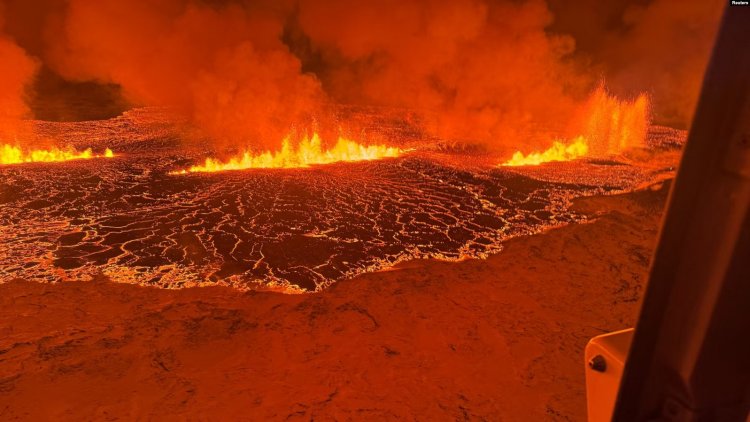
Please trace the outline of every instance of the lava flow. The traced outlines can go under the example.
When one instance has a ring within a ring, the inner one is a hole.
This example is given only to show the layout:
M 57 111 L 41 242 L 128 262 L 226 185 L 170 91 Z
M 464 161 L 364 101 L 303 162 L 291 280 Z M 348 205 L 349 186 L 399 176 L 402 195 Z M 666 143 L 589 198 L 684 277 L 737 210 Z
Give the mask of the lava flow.
M 0 146 L 0 165 L 40 162 L 55 162 L 84 159 L 99 158 L 110 158 L 114 157 L 113 151 L 108 148 L 101 154 L 94 154 L 90 147 L 82 151 L 78 151 L 71 147 L 63 148 L 54 147 L 49 149 L 40 149 L 24 150 L 20 147 L 7 144 Z
M 0 166 L 0 283 L 22 276 L 48 282 L 90 279 L 100 273 L 117 282 L 174 288 L 221 283 L 239 288 L 272 288 L 288 292 L 316 291 L 361 273 L 389 268 L 403 261 L 422 258 L 458 260 L 468 257 L 482 258 L 499 251 L 506 239 L 585 219 L 570 206 L 573 197 L 621 191 L 662 176 L 661 171 L 674 163 L 635 166 L 626 163 L 562 162 L 549 166 L 482 168 L 460 165 L 463 152 L 440 153 L 431 140 L 411 138 L 414 129 L 371 111 L 357 111 L 357 121 L 377 121 L 383 131 L 372 135 L 390 139 L 399 147 L 383 150 L 396 158 L 317 167 L 315 171 L 293 171 L 289 169 L 225 173 L 221 178 L 195 172 L 191 178 L 168 176 L 171 170 L 209 154 L 208 146 L 179 144 L 178 129 L 165 124 L 159 110 L 134 110 L 111 120 L 71 123 L 35 122 L 35 132 L 68 146 L 84 138 L 95 148 L 105 143 L 123 155 L 102 165 L 91 160 L 75 160 L 64 166 Z M 315 136 L 296 149 L 288 146 L 269 158 L 265 165 L 308 165 L 352 157 L 348 146 L 319 151 L 322 158 L 312 159 L 306 151 L 319 142 Z M 660 150 L 679 151 L 683 134 L 659 131 L 648 142 Z M 358 158 L 376 157 L 362 153 Z M 117 137 L 101 136 L 117 132 Z
M 254 155 L 246 150 L 242 155 L 230 158 L 227 162 L 212 158 L 206 158 L 204 164 L 193 166 L 186 170 L 176 171 L 171 174 L 185 174 L 191 172 L 215 172 L 231 170 L 239 170 L 259 168 L 298 168 L 344 161 L 366 161 L 399 156 L 405 151 L 399 148 L 382 145 L 370 145 L 366 146 L 342 137 L 337 142 L 331 149 L 324 149 L 319 135 L 315 133 L 312 137 L 306 137 L 298 143 L 296 147 L 292 147 L 289 137 L 284 140 L 281 149 L 273 153 L 269 151 Z

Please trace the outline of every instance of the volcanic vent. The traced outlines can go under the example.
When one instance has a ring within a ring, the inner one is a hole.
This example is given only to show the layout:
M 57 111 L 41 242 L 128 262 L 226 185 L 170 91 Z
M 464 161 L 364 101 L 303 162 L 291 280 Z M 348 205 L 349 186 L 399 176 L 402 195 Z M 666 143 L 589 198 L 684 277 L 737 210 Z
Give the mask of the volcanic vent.
M 0 56 L 5 64 L 0 80 L 0 282 L 20 277 L 50 282 L 91 278 L 101 273 L 113 281 L 167 287 L 217 284 L 298 292 L 319 290 L 339 280 L 420 257 L 447 260 L 482 258 L 499 251 L 506 239 L 585 219 L 570 207 L 574 197 L 632 189 L 669 176 L 676 162 L 683 133 L 653 123 L 685 124 L 701 69 L 693 65 L 611 56 L 612 51 L 635 51 L 647 40 L 653 54 L 678 49 L 671 37 L 650 37 L 666 21 L 658 7 L 634 11 L 612 10 L 624 19 L 617 28 L 591 28 L 568 18 L 557 1 L 366 1 L 356 6 L 337 0 L 288 2 L 227 0 L 118 1 L 52 0 L 33 12 L 24 2 L 5 0 L 0 8 Z M 714 16 L 697 6 L 684 12 L 699 21 Z M 585 31 L 604 31 L 601 45 L 579 35 Z M 698 56 L 707 52 L 708 40 L 688 46 Z M 75 109 L 84 103 L 96 111 L 84 115 L 101 120 L 77 116 Z M 664 74 L 657 82 L 641 75 Z M 52 115 L 58 122 L 39 120 Z
M 464 164 L 475 156 L 442 151 L 434 141 L 413 138 L 414 130 L 395 118 L 389 127 L 383 124 L 388 117 L 371 111 L 357 111 L 358 118 L 377 122 L 383 134 L 397 140 L 391 150 L 403 152 L 396 157 L 293 168 L 265 168 L 236 171 L 174 173 L 211 153 L 198 146 L 188 147 L 177 141 L 179 133 L 158 110 L 141 109 L 106 121 L 75 123 L 37 123 L 36 131 L 59 137 L 62 144 L 74 144 L 79 138 L 96 148 L 105 143 L 118 153 L 111 159 L 0 166 L 3 183 L 0 192 L 0 233 L 4 246 L 0 254 L 3 281 L 22 276 L 52 282 L 90 278 L 101 271 L 113 281 L 167 287 L 180 287 L 218 283 L 245 288 L 268 288 L 289 291 L 313 291 L 363 272 L 388 268 L 401 261 L 418 258 L 454 260 L 483 257 L 500 250 L 502 241 L 513 236 L 534 233 L 556 225 L 584 220 L 570 209 L 571 199 L 577 196 L 620 191 L 668 174 L 669 166 L 653 158 L 650 166 L 621 162 L 576 161 L 513 169 Z M 669 148 L 668 140 L 679 146 L 680 134 L 656 130 L 651 136 L 654 148 Z

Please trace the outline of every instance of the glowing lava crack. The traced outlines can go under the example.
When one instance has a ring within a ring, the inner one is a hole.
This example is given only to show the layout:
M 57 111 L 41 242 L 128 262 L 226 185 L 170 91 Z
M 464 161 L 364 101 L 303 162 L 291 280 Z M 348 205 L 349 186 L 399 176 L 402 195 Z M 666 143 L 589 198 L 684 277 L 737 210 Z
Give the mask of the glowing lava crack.
M 48 149 L 42 149 L 24 150 L 17 146 L 13 146 L 8 144 L 0 145 L 0 165 L 40 162 L 56 162 L 83 159 L 100 158 L 110 158 L 114 157 L 114 153 L 108 147 L 103 154 L 94 154 L 91 148 L 81 151 L 77 151 L 71 147 L 62 149 L 55 147 Z
M 288 137 L 283 142 L 281 150 L 273 153 L 269 151 L 254 155 L 247 151 L 240 155 L 223 162 L 213 158 L 206 158 L 204 164 L 193 166 L 186 170 L 176 171 L 170 174 L 185 174 L 191 172 L 215 172 L 231 170 L 239 170 L 259 168 L 302 168 L 317 165 L 346 161 L 365 161 L 397 157 L 406 151 L 399 148 L 382 145 L 365 145 L 340 137 L 335 145 L 329 149 L 323 149 L 321 139 L 317 133 L 310 138 L 304 138 L 296 147 L 292 147 Z
M 525 155 L 520 152 L 515 152 L 511 159 L 501 165 L 504 166 L 515 166 L 538 165 L 545 162 L 562 161 L 567 161 L 586 156 L 589 150 L 588 145 L 583 137 L 578 137 L 571 143 L 566 145 L 559 141 L 555 141 L 552 147 L 542 152 L 536 152 Z

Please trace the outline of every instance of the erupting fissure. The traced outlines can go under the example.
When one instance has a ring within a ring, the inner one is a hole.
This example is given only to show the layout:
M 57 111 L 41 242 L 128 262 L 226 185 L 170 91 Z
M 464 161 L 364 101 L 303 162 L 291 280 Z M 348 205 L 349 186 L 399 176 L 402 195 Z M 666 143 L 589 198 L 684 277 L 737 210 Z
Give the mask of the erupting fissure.
M 607 92 L 602 83 L 593 93 L 580 112 L 580 116 L 573 124 L 575 133 L 581 133 L 567 144 L 559 140 L 555 140 L 551 148 L 541 152 L 531 152 L 526 155 L 517 150 L 509 160 L 500 165 L 504 166 L 518 166 L 537 165 L 548 162 L 568 161 L 588 156 L 603 156 L 619 154 L 629 149 L 644 147 L 650 120 L 650 99 L 645 93 L 632 100 L 621 100 Z
M 589 148 L 586 139 L 579 135 L 572 143 L 567 145 L 560 141 L 555 141 L 552 147 L 542 152 L 533 152 L 525 155 L 519 151 L 515 152 L 511 159 L 502 164 L 502 166 L 517 166 L 538 165 L 545 162 L 564 161 L 568 161 L 588 155 Z
M 90 147 L 82 151 L 78 151 L 71 147 L 62 148 L 54 147 L 47 149 L 39 149 L 25 150 L 18 146 L 14 146 L 9 144 L 5 144 L 0 147 L 0 165 L 40 162 L 56 162 L 83 159 L 100 158 L 110 158 L 114 157 L 113 151 L 108 148 L 101 154 L 95 154 Z
M 257 155 L 247 151 L 226 161 L 222 161 L 214 158 L 206 158 L 204 164 L 192 166 L 188 169 L 173 172 L 170 174 L 184 174 L 192 172 L 215 172 L 231 170 L 239 170 L 259 168 L 299 168 L 344 161 L 361 161 L 397 157 L 406 151 L 396 147 L 390 147 L 383 145 L 365 145 L 340 137 L 335 145 L 329 149 L 324 149 L 319 135 L 315 133 L 312 137 L 306 137 L 293 147 L 288 136 L 283 142 L 282 148 L 275 152 L 266 151 Z

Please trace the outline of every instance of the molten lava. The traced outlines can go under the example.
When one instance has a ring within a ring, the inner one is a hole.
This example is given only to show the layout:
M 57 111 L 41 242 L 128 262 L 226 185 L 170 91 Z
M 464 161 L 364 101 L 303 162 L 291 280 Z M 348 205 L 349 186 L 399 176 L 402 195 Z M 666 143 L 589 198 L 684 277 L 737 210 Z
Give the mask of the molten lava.
M 552 147 L 542 152 L 533 152 L 525 155 L 519 151 L 515 152 L 510 160 L 502 164 L 502 166 L 519 166 L 538 165 L 545 162 L 562 161 L 569 161 L 584 156 L 588 153 L 589 149 L 587 140 L 580 135 L 571 143 L 567 145 L 559 141 L 555 141 Z
M 49 149 L 40 149 L 24 150 L 17 146 L 13 146 L 9 144 L 5 144 L 0 147 L 0 165 L 39 162 L 57 162 L 81 159 L 102 158 L 110 158 L 114 157 L 113 151 L 107 148 L 103 154 L 94 154 L 91 148 L 81 151 L 77 151 L 71 147 L 62 148 L 53 147 Z
M 648 95 L 642 94 L 632 101 L 620 100 L 607 92 L 601 84 L 591 95 L 585 106 L 581 109 L 579 118 L 573 123 L 574 133 L 580 133 L 570 143 L 566 144 L 558 140 L 554 141 L 553 146 L 542 152 L 533 152 L 526 155 L 519 151 L 515 152 L 510 160 L 506 161 L 502 166 L 515 166 L 538 165 L 545 162 L 562 161 L 568 161 L 587 156 L 596 156 L 601 157 L 618 154 L 628 149 L 645 147 L 645 141 L 650 120 L 650 101 Z
M 171 174 L 185 174 L 189 172 L 213 172 L 259 168 L 300 168 L 343 161 L 356 161 L 373 160 L 392 157 L 397 157 L 406 151 L 399 148 L 382 145 L 372 145 L 366 146 L 350 140 L 340 137 L 335 145 L 329 149 L 323 148 L 320 136 L 316 133 L 310 138 L 306 137 L 293 148 L 288 137 L 284 139 L 281 150 L 273 153 L 269 151 L 254 155 L 246 150 L 241 156 L 232 157 L 227 162 L 212 158 L 206 158 L 204 164 L 193 166 L 186 170 L 176 171 Z
M 645 142 L 650 120 L 650 100 L 647 94 L 641 94 L 633 100 L 621 100 L 607 92 L 603 85 L 600 85 L 590 97 L 582 112 L 582 116 L 577 124 L 577 132 L 582 134 L 590 143 L 590 154 L 597 156 L 603 156 L 620 153 L 628 149 L 645 147 Z

